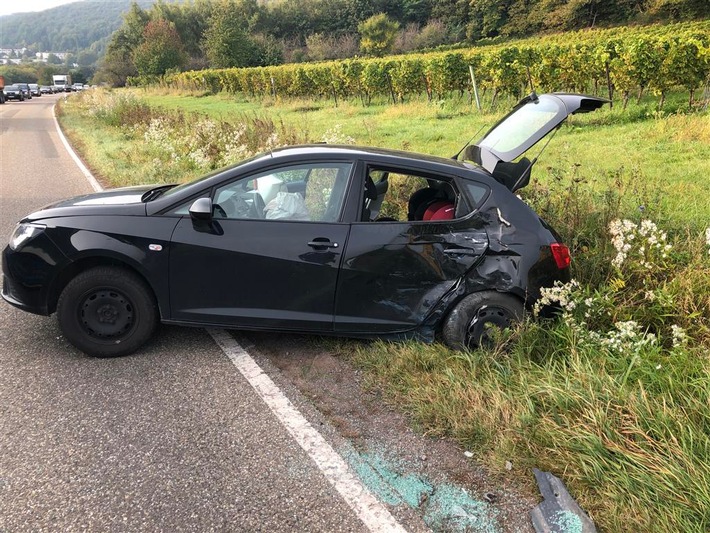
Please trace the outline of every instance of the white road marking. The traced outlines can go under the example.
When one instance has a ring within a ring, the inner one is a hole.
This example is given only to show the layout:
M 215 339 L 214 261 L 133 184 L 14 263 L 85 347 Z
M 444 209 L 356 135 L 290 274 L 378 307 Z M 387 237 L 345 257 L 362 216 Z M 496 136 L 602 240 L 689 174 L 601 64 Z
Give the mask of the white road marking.
M 69 144 L 60 127 L 56 117 L 56 111 L 55 113 L 56 104 L 52 106 L 52 113 L 56 129 L 57 132 L 66 150 L 77 165 L 82 173 L 86 178 L 93 189 L 97 192 L 103 191 L 103 187 L 100 184 L 81 160 Z
M 272 411 L 281 423 L 316 464 L 328 481 L 329 481 L 368 529 L 373 532 L 406 532 L 380 501 L 372 494 L 352 471 L 345 461 L 311 425 L 237 341 L 224 330 L 210 329 L 210 334 L 232 362 Z
M 372 533 L 406 533 L 406 529 L 398 523 L 389 511 L 365 486 L 344 460 L 312 426 L 247 352 L 235 339 L 224 330 L 208 329 L 210 335 L 290 434 L 314 462 L 328 481 L 338 492 L 355 514 Z M 53 116 L 58 134 L 65 148 L 95 191 L 102 191 L 103 188 L 76 154 L 61 131 L 53 109 Z

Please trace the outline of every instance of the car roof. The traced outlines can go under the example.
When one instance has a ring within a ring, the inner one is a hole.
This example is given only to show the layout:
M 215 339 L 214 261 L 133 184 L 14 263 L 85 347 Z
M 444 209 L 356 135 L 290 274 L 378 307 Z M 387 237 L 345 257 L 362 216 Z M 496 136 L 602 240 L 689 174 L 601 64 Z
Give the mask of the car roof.
M 272 156 L 285 157 L 293 156 L 295 158 L 313 156 L 319 157 L 368 158 L 395 160 L 400 163 L 412 162 L 416 163 L 450 167 L 459 170 L 469 170 L 474 167 L 470 164 L 459 160 L 415 152 L 375 147 L 354 145 L 310 144 L 278 148 L 262 155 L 258 160 Z

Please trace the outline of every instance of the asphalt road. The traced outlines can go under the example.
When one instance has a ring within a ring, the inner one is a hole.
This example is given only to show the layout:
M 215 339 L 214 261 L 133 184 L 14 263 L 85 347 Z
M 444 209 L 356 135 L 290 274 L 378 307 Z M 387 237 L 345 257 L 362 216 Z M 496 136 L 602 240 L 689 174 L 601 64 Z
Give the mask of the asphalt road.
M 134 356 L 107 360 L 90 359 L 62 339 L 55 318 L 26 314 L 0 300 L 0 532 L 31 531 L 364 531 L 365 527 L 204 330 L 162 326 L 156 339 Z M 0 105 L 0 233 L 4 247 L 17 219 L 56 199 L 92 191 L 90 186 L 62 146 L 51 115 L 56 95 Z

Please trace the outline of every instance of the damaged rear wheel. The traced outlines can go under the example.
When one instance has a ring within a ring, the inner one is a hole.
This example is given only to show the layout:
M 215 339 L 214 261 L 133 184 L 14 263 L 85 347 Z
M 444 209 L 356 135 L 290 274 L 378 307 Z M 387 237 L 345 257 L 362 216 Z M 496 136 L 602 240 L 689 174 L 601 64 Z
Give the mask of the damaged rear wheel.
M 450 347 L 457 350 L 474 349 L 480 346 L 492 346 L 496 339 L 491 328 L 502 330 L 514 323 L 522 320 L 524 312 L 523 302 L 515 296 L 492 291 L 483 291 L 470 294 L 460 301 L 445 320 L 442 330 L 442 336 L 445 343 Z

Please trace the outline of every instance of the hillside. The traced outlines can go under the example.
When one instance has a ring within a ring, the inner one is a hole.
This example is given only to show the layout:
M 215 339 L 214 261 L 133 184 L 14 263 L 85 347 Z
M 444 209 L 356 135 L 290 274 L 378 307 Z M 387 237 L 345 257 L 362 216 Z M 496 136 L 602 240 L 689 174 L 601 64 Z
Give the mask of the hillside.
M 128 10 L 132 0 L 84 0 L 39 12 L 19 13 L 0 17 L 0 48 L 18 48 L 27 47 L 34 51 L 71 52 L 77 54 L 84 50 L 90 50 L 100 56 L 103 52 L 110 36 L 123 23 L 122 14 Z M 155 0 L 135 0 L 139 6 L 147 9 Z

